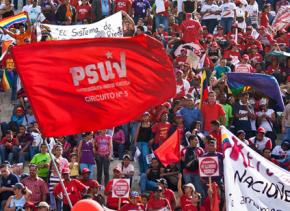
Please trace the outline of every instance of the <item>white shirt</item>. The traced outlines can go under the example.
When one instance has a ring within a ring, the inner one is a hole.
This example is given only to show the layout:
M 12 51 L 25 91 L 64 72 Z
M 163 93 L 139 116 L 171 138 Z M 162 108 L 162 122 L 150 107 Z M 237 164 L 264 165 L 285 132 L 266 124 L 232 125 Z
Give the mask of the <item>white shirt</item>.
M 270 131 L 271 133 L 273 125 L 271 121 L 271 126 L 269 122 L 266 118 L 263 118 L 260 125 L 259 126 L 259 127 L 263 127 L 267 132 Z M 274 110 L 273 109 L 269 109 L 265 112 L 260 111 L 258 113 L 257 111 L 257 116 L 260 117 L 264 114 L 265 114 L 269 117 L 271 117 L 274 112 Z
M 32 135 L 34 139 L 32 143 L 32 146 L 37 147 L 41 144 L 40 143 L 44 142 L 43 141 L 41 134 L 35 132 L 31 132 L 31 136 Z
M 290 157 L 290 150 L 286 151 L 283 150 L 280 145 L 276 145 L 278 146 L 274 146 L 276 147 L 273 149 L 271 154 L 274 155 L 279 156 L 283 156 L 284 158 L 282 159 L 278 159 L 278 161 L 284 161 L 285 158 L 289 157 Z
M 268 142 L 272 142 L 271 139 L 267 138 L 269 137 L 264 137 L 262 141 L 258 141 L 258 139 L 255 144 L 255 140 L 256 137 L 253 137 L 249 139 L 249 143 L 253 145 L 254 145 L 254 143 L 256 147 L 259 151 L 263 151 L 266 147 L 268 143 Z
M 203 13 L 208 10 L 212 11 L 210 12 L 215 12 L 219 11 L 219 7 L 215 4 L 210 5 L 206 4 L 204 4 L 203 6 L 202 4 L 201 11 Z M 202 18 L 203 20 L 214 19 L 218 19 L 219 15 L 212 14 L 208 13 L 205 13 Z
M 230 2 L 226 3 L 225 3 L 220 6 L 220 10 L 222 11 L 221 13 L 221 17 L 224 18 L 234 18 L 234 10 L 236 10 L 236 5 L 234 3 Z
M 249 18 L 250 17 L 252 24 L 257 24 L 258 22 L 258 18 L 259 10 L 257 2 L 256 2 L 252 5 L 247 4 L 249 5 L 247 5 L 245 10 L 248 14 Z
M 118 163 L 120 164 L 117 164 L 117 168 L 118 167 L 122 170 L 122 174 L 126 174 L 127 176 L 130 172 L 134 172 L 134 167 L 131 163 L 126 167 L 123 165 L 122 167 L 122 163 Z
M 182 92 L 183 90 L 185 93 L 185 95 L 189 93 L 188 92 L 190 88 L 190 84 L 187 80 L 183 79 L 183 84 L 181 85 L 177 85 L 176 88 L 176 94 L 178 94 Z
M 31 24 L 34 24 L 38 19 L 41 13 L 41 7 L 39 6 L 34 7 L 31 5 L 27 8 L 27 12 L 29 16 Z

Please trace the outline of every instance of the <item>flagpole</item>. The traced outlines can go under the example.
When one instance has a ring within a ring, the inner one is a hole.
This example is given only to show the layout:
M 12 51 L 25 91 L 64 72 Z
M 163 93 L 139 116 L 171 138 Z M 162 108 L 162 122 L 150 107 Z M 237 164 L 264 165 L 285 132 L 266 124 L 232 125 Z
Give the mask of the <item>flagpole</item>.
M 210 196 L 211 194 L 210 199 L 210 207 L 211 211 L 213 207 L 213 194 L 212 190 L 213 192 L 212 185 L 212 180 L 210 176 L 209 178 L 209 184 Z
M 44 142 L 46 145 L 48 149 L 49 154 L 52 161 L 52 163 L 55 169 L 60 180 L 60 183 L 64 192 L 65 196 L 66 197 L 69 204 L 70 208 L 72 208 L 72 204 L 67 192 L 66 188 L 65 187 L 60 173 L 58 168 L 56 164 L 53 156 L 51 152 L 51 150 L 47 142 L 47 137 L 46 139 L 45 137 Z

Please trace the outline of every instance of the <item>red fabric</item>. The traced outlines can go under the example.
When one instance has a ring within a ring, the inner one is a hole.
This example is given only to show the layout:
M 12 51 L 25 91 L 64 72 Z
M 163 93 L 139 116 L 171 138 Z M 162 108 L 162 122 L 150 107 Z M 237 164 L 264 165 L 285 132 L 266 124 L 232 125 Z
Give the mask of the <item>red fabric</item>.
M 159 122 L 159 123 L 154 124 L 152 128 L 152 132 L 155 134 L 154 139 L 154 143 L 157 144 L 162 144 L 168 137 L 168 133 L 171 126 L 172 125 L 168 122 L 164 123 Z
M 167 199 L 164 198 L 156 199 L 153 197 L 150 199 L 149 200 L 147 204 L 147 210 L 150 209 L 156 210 L 161 209 L 167 207 L 171 208 L 170 207 L 170 204 Z
M 181 25 L 181 30 L 183 34 L 182 39 L 185 43 L 196 42 L 194 43 L 199 43 L 200 36 L 199 33 L 202 29 L 201 25 L 198 21 L 192 20 L 184 20 Z
M 66 189 L 70 199 L 73 205 L 77 202 L 82 199 L 81 195 L 81 191 L 82 192 L 85 190 L 86 186 L 79 181 L 75 179 L 72 179 L 72 180 L 68 182 L 64 181 L 64 185 Z M 54 191 L 54 195 L 56 196 L 63 192 L 64 195 L 63 189 L 60 183 L 58 183 L 55 188 Z M 67 205 L 68 205 L 68 201 L 67 201 L 66 197 L 63 197 L 63 203 Z
M 206 211 L 206 209 L 202 206 L 199 207 L 199 209 L 195 206 L 191 204 L 189 204 L 185 206 L 184 210 L 189 211 Z
M 260 26 L 263 26 L 267 28 L 269 26 L 269 22 L 268 13 L 264 12 L 262 12 L 260 18 Z
M 115 6 L 115 12 L 122 11 L 124 11 L 129 14 L 130 10 L 132 6 L 132 4 L 131 0 L 117 0 L 114 2 Z
M 125 205 L 121 207 L 120 211 L 127 211 L 138 210 L 142 211 L 140 210 L 145 210 L 145 208 L 143 204 L 137 203 L 137 205 L 136 205 L 129 203 L 130 204 L 125 204 Z
M 90 4 L 84 4 L 86 5 L 81 4 L 83 5 L 77 6 L 77 17 L 78 21 L 82 21 L 86 19 L 90 19 L 91 17 L 91 12 L 92 8 Z
M 94 131 L 100 129 L 111 128 L 117 125 L 121 125 L 137 117 L 150 108 L 164 102 L 176 94 L 176 83 L 172 65 L 161 43 L 154 38 L 144 35 L 130 38 L 102 38 L 71 40 L 52 41 L 35 43 L 28 45 L 13 47 L 13 56 L 16 63 L 17 70 L 20 76 L 43 135 L 47 137 L 63 136 L 88 131 Z
M 176 163 L 177 162 L 181 159 L 180 151 L 179 134 L 177 129 L 163 144 L 154 151 L 154 153 L 165 167 L 172 163 Z

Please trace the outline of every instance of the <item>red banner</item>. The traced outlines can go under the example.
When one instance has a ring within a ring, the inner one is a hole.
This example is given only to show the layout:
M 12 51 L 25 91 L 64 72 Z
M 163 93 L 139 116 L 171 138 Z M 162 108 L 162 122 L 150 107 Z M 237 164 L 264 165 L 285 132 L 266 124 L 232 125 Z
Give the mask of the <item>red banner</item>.
M 172 64 L 165 52 L 161 43 L 153 38 L 146 36 L 140 36 L 132 38 L 105 38 L 74 40 L 53 41 L 34 43 L 29 45 L 15 46 L 12 50 L 18 72 L 28 96 L 42 132 L 46 137 L 51 137 L 75 134 L 82 132 L 110 128 L 125 123 L 137 117 L 143 112 L 152 107 L 162 103 L 176 94 L 176 84 Z

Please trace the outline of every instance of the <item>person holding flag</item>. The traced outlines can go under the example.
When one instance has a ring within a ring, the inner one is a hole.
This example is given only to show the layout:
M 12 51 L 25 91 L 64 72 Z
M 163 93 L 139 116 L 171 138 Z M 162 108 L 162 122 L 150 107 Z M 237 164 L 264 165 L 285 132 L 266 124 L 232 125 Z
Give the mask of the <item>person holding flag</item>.
M 24 24 L 20 24 L 19 27 L 19 34 L 14 33 L 9 30 L 5 29 L 5 28 L 0 26 L 4 34 L 7 34 L 16 40 L 16 45 L 20 45 L 27 44 L 31 42 L 31 24 L 29 18 L 27 18 L 27 23 L 26 28 Z M 26 12 L 26 16 L 28 17 L 28 15 Z

